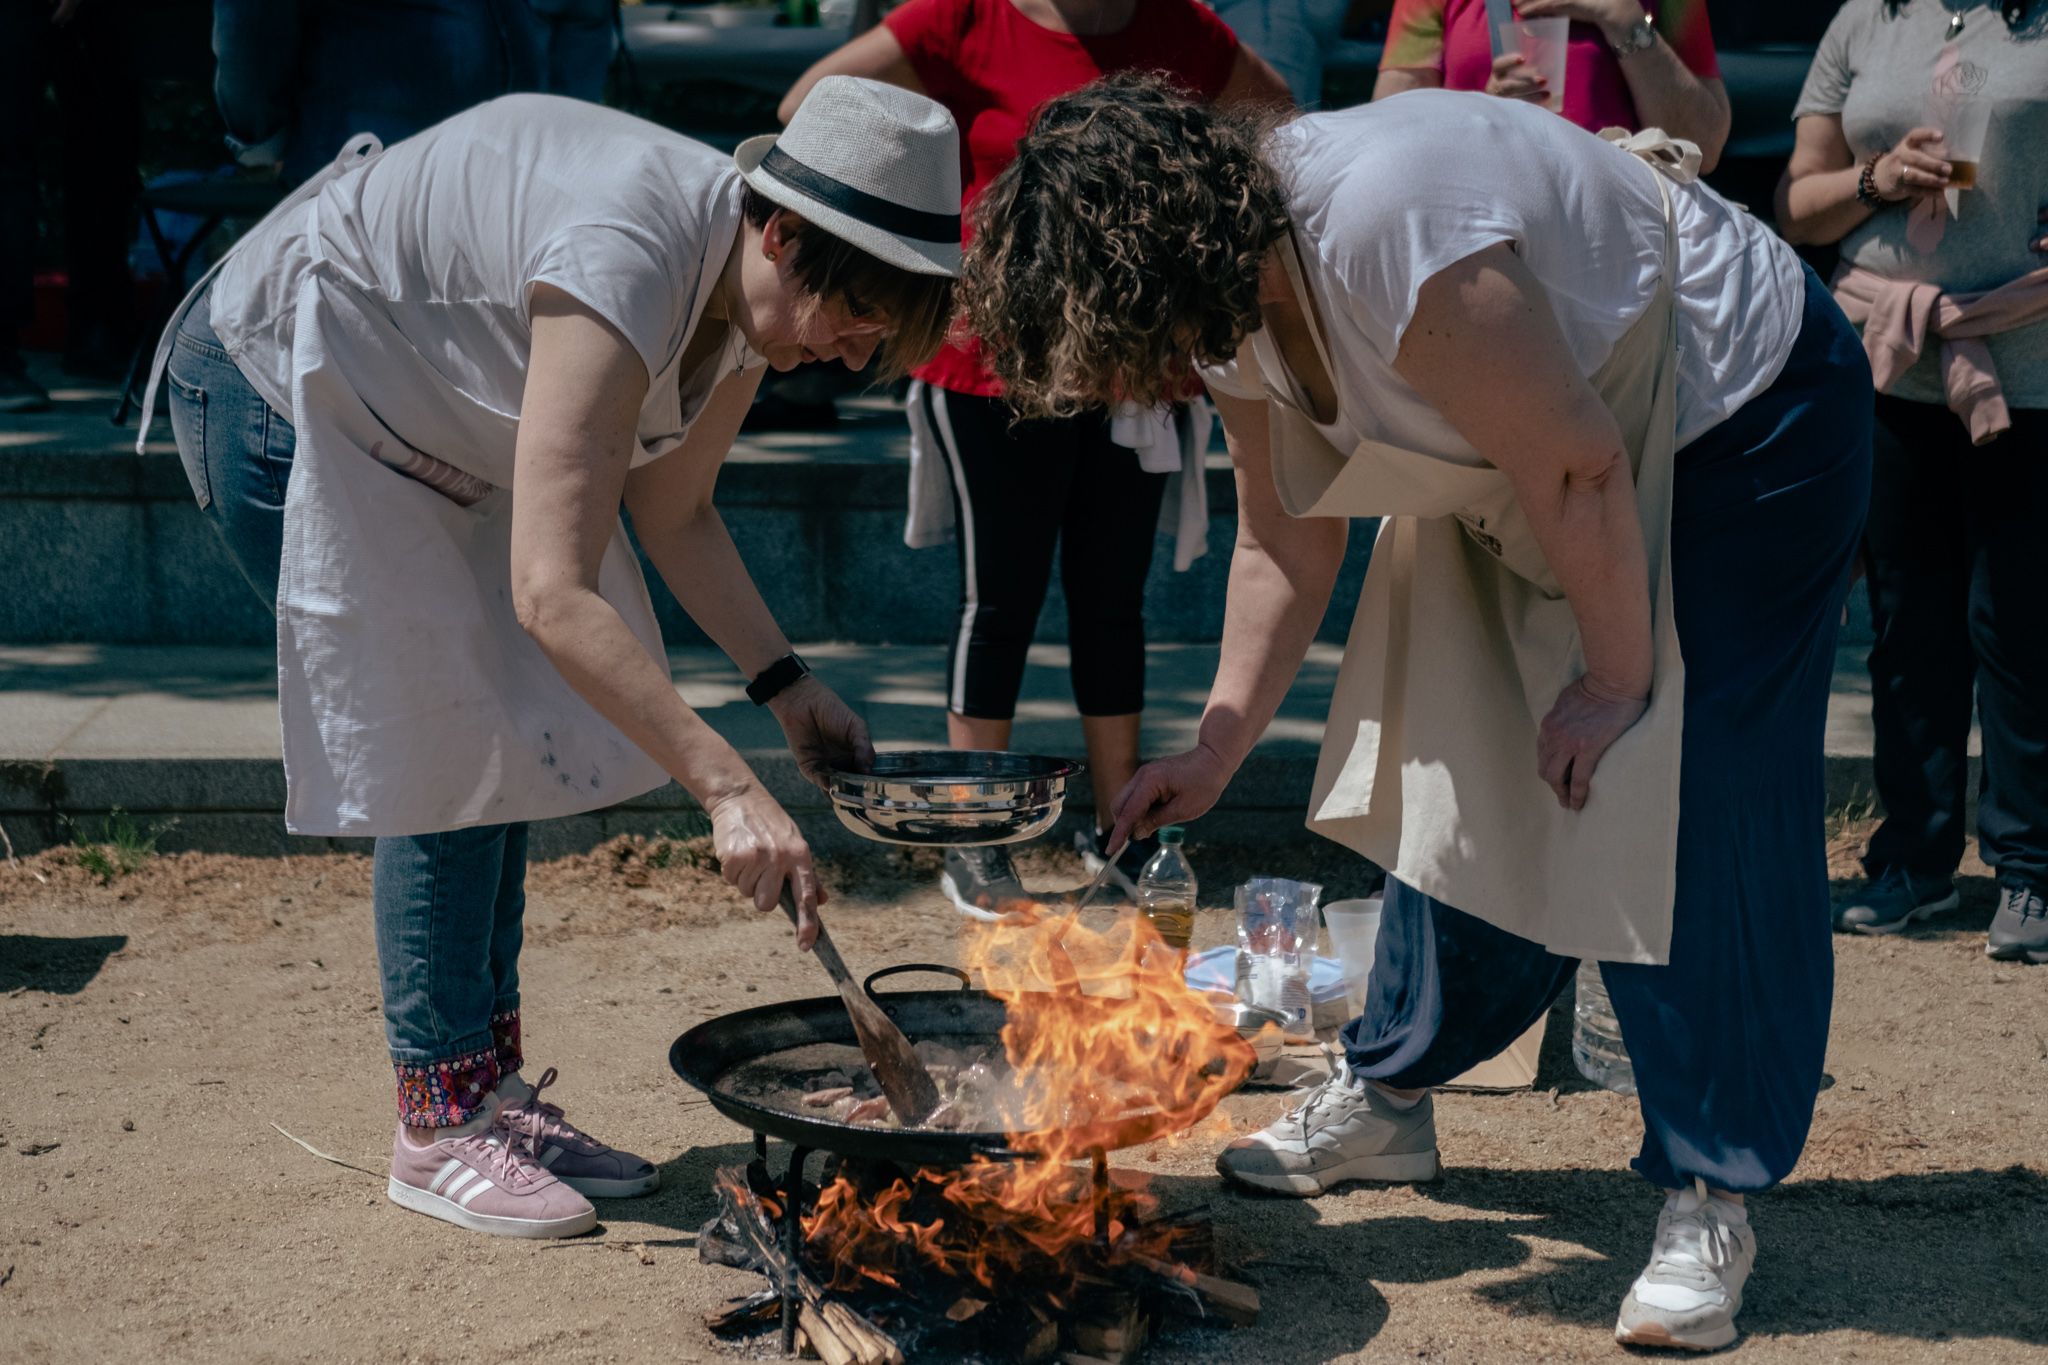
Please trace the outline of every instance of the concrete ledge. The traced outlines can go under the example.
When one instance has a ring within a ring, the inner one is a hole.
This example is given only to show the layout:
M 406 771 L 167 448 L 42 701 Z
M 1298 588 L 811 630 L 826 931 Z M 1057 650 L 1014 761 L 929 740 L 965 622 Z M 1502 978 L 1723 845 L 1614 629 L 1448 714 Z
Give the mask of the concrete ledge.
M 19 851 L 70 841 L 77 826 L 92 832 L 113 809 L 124 810 L 146 825 L 176 819 L 161 847 L 263 853 L 365 846 L 361 840 L 298 839 L 285 833 L 272 654 L 266 649 L 75 645 L 0 648 L 0 818 Z M 1278 843 L 1299 838 L 1340 650 L 1318 644 L 1267 736 L 1233 782 L 1214 818 L 1234 843 Z M 941 743 L 945 659 L 939 648 L 816 644 L 802 647 L 821 675 L 861 710 L 885 748 Z M 818 791 L 800 778 L 771 716 L 746 702 L 739 677 L 717 651 L 683 649 L 670 655 L 676 687 L 744 756 L 827 854 L 854 846 Z M 1858 648 L 1841 651 L 1826 740 L 1826 775 L 1831 806 L 1856 809 L 1874 806 L 1868 686 Z M 1218 657 L 1213 645 L 1158 645 L 1148 651 L 1147 753 L 1169 752 L 1191 744 Z M 695 803 L 672 784 L 607 810 L 534 826 L 534 848 L 549 855 L 579 851 L 620 833 L 654 834 L 683 820 Z M 1041 645 L 1032 651 L 1015 730 L 1015 747 L 1048 754 L 1081 752 L 1067 689 L 1065 649 Z M 1084 781 L 1069 803 L 1068 829 L 1091 815 L 1093 803 Z
M 272 622 L 196 508 L 163 422 L 147 455 L 133 453 L 134 429 L 112 427 L 113 391 L 59 386 L 52 412 L 9 418 L 0 434 L 0 558 L 9 591 L 0 595 L 0 645 L 85 641 L 121 644 L 264 645 L 272 640 Z M 720 475 L 717 503 L 765 599 L 790 637 L 897 645 L 948 641 L 959 611 L 956 551 L 950 545 L 913 552 L 901 542 L 907 503 L 907 429 L 899 408 L 884 396 L 842 401 L 840 425 L 823 433 L 765 433 L 741 437 Z M 1182 575 L 1172 571 L 1170 540 L 1158 539 L 1145 603 L 1149 635 L 1161 642 L 1211 642 L 1219 636 L 1230 546 L 1235 535 L 1235 491 L 1219 442 L 1209 464 L 1210 553 Z M 1369 550 L 1369 535 L 1356 535 L 1323 635 L 1341 640 Z M 643 564 L 665 637 L 679 647 L 709 644 L 648 566 Z M 1065 640 L 1065 592 L 1056 575 L 1040 618 L 1039 639 Z
M 71 840 L 75 828 L 92 832 L 116 808 L 146 825 L 177 821 L 161 840 L 161 848 L 266 853 L 364 846 L 361 840 L 296 839 L 283 829 L 284 780 L 279 756 L 273 655 L 261 648 L 68 645 L 0 649 L 0 820 L 21 852 Z M 1339 651 L 1318 645 L 1269 740 L 1234 782 L 1226 800 L 1234 838 L 1284 838 L 1299 833 Z M 670 655 L 678 691 L 736 746 L 823 851 L 853 847 L 821 793 L 800 777 L 771 715 L 746 702 L 741 679 L 717 651 L 683 649 Z M 885 748 L 942 743 L 945 657 L 942 648 L 804 645 L 813 667 L 862 711 Z M 1162 753 L 1189 744 L 1217 662 L 1214 646 L 1163 645 L 1151 648 L 1147 748 Z M 622 832 L 656 834 L 696 809 L 688 794 L 673 784 L 606 810 L 534 826 L 536 853 L 577 852 Z M 1014 733 L 1017 748 L 1074 754 L 1081 748 L 1066 689 L 1066 651 L 1041 645 L 1031 655 Z M 1093 803 L 1084 781 L 1070 801 L 1070 827 L 1087 818 Z

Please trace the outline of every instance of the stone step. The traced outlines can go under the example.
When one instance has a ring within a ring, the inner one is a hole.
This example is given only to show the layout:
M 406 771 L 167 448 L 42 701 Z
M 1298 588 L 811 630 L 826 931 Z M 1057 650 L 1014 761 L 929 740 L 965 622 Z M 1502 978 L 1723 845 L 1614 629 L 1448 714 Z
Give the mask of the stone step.
M 284 833 L 273 654 L 262 648 L 71 644 L 0 647 L 0 819 L 19 852 L 70 840 L 74 827 L 95 832 L 111 810 L 126 810 L 144 827 L 176 819 L 160 847 L 248 852 L 312 851 L 348 841 L 296 839 Z M 1299 839 L 1339 649 L 1318 643 L 1268 734 L 1202 827 L 1208 837 L 1255 845 Z M 943 742 L 944 650 L 930 647 L 815 644 L 801 647 L 820 674 L 863 713 L 883 747 L 921 747 Z M 849 846 L 821 795 L 797 776 L 772 717 L 745 700 L 740 678 L 714 649 L 677 649 L 670 656 L 677 690 L 737 747 L 824 850 Z M 1218 657 L 1214 645 L 1151 646 L 1144 747 L 1154 755 L 1191 745 Z M 1871 799 L 1869 690 L 1859 651 L 1847 648 L 1840 655 L 1826 741 L 1830 799 L 1836 806 L 1868 805 Z M 1077 755 L 1082 748 L 1067 689 L 1065 649 L 1045 644 L 1031 651 L 1013 744 L 1022 751 Z M 685 819 L 693 804 L 673 785 L 601 813 L 536 825 L 533 846 L 541 855 L 580 850 L 621 832 L 653 833 Z M 1072 828 L 1093 806 L 1084 780 L 1070 805 Z
M 114 391 L 63 386 L 52 370 L 38 368 L 57 400 L 51 412 L 0 418 L 0 542 L 9 590 L 0 596 L 0 644 L 88 641 L 125 644 L 262 645 L 273 639 L 271 619 L 237 573 L 193 501 L 163 420 L 147 455 L 133 453 L 133 428 L 113 428 Z M 949 640 L 959 613 L 956 551 L 950 545 L 912 551 L 901 541 L 907 505 L 908 433 L 899 406 L 879 395 L 841 401 L 841 423 L 829 432 L 748 434 L 740 438 L 719 477 L 717 504 L 761 592 L 790 638 L 933 645 Z M 1219 439 L 1209 461 L 1210 552 L 1184 573 L 1173 572 L 1171 540 L 1158 538 L 1145 606 L 1149 637 L 1160 642 L 1211 642 L 1219 636 L 1230 547 L 1235 533 L 1235 491 Z M 1341 641 L 1367 557 L 1369 536 L 1358 534 L 1323 631 Z M 666 639 L 683 648 L 709 644 L 648 567 L 644 566 Z M 1038 626 L 1041 641 L 1065 641 L 1065 595 L 1056 573 Z
M 0 595 L 0 645 L 69 642 L 169 645 L 267 645 L 274 627 L 196 508 L 168 438 L 168 422 L 160 422 L 148 455 L 133 453 L 133 429 L 112 427 L 113 391 L 65 385 L 52 366 L 36 368 L 56 400 L 51 412 L 0 418 L 0 557 L 8 590 Z M 718 505 L 761 591 L 789 638 L 906 645 L 949 642 L 958 617 L 958 571 L 952 546 L 912 551 L 901 542 L 907 497 L 907 430 L 898 406 L 882 396 L 842 401 L 842 422 L 830 432 L 748 434 L 738 441 L 719 478 Z M 1184 573 L 1173 572 L 1171 541 L 1158 539 L 1146 597 L 1147 637 L 1161 643 L 1213 643 L 1220 633 L 1230 549 L 1235 533 L 1235 489 L 1219 437 L 1209 456 L 1210 552 Z M 1370 531 L 1362 524 L 1355 533 L 1319 638 L 1342 642 L 1368 558 Z M 709 644 L 648 567 L 647 577 L 667 641 L 683 648 Z M 1066 639 L 1066 599 L 1055 574 L 1037 634 L 1047 644 Z M 1847 639 L 1868 641 L 1861 593 L 1855 595 Z

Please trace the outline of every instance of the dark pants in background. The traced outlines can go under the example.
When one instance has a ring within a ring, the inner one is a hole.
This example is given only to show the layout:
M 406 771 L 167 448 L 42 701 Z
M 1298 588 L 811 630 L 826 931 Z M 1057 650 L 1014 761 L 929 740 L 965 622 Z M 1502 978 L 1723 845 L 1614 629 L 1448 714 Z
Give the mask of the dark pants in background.
M 1143 711 L 1145 674 L 1144 593 L 1168 474 L 1146 473 L 1135 450 L 1113 443 L 1107 412 L 1018 422 L 1004 399 L 955 393 L 927 384 L 918 391 L 951 468 L 962 573 L 961 613 L 949 659 L 948 709 L 967 718 L 1012 719 L 1029 650 L 1050 580 L 1056 546 L 1067 603 L 1072 689 L 1082 716 L 1128 715 Z
M 1922 878 L 1946 878 L 1956 870 L 1966 838 L 1967 746 L 1974 699 L 1983 741 L 1977 823 L 1982 856 L 2006 882 L 2048 893 L 2048 568 L 2043 557 L 2043 520 L 2048 517 L 2048 409 L 2014 409 L 2011 429 L 1983 448 L 1975 448 L 1958 417 L 1943 405 L 1878 397 L 1873 490 L 1867 540 L 1875 644 L 1869 656 L 1875 732 L 1875 779 L 1885 815 L 1864 860 L 1874 876 L 1896 866 Z
M 63 259 L 69 280 L 67 358 L 73 364 L 118 375 L 133 341 L 134 299 L 127 254 L 137 228 L 140 110 L 126 0 L 90 0 L 63 26 L 51 24 L 49 0 L 0 0 L 0 355 L 14 351 L 18 332 L 31 318 L 39 210 L 61 201 L 63 220 Z M 40 168 L 47 185 L 62 195 L 39 193 L 36 141 L 54 116 L 61 136 L 60 160 Z M 54 112 L 44 97 L 54 87 Z

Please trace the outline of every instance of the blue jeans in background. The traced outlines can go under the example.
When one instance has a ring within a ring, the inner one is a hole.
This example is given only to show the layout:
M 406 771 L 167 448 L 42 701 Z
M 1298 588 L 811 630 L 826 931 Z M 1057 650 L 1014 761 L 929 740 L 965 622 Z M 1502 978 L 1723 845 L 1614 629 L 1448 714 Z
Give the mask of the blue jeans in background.
M 1236 33 L 1240 41 L 1265 60 L 1288 85 L 1295 101 L 1304 111 L 1320 108 L 1325 57 L 1340 36 L 1349 6 L 1346 0 L 1214 0 L 1214 12 Z
M 281 139 L 285 182 L 296 185 L 331 161 L 346 138 L 372 132 L 388 145 L 479 103 L 513 92 L 543 92 L 599 100 L 616 48 L 616 0 L 214 0 L 215 96 L 232 145 L 240 149 Z
M 522 945 L 527 830 L 521 823 L 374 840 L 373 904 L 387 1040 L 397 1073 L 400 1118 L 418 1127 L 459 1124 L 477 1112 L 501 1075 L 521 1066 L 517 960 Z M 296 446 L 294 428 L 250 386 L 211 330 L 206 297 L 192 307 L 174 342 L 166 377 L 174 439 L 201 472 L 200 505 L 241 572 L 274 614 L 279 580 L 284 506 Z

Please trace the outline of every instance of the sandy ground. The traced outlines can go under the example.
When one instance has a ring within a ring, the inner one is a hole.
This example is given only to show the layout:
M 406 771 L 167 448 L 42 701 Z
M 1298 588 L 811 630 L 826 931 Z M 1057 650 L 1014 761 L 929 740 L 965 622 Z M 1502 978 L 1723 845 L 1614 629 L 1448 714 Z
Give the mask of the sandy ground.
M 697 1262 L 691 1237 L 710 1211 L 709 1172 L 745 1156 L 748 1140 L 665 1070 L 667 1044 L 691 1023 L 738 1006 L 822 992 L 823 975 L 795 953 L 786 923 L 740 907 L 684 859 L 654 870 L 629 852 L 606 851 L 533 869 L 525 986 L 529 1059 L 562 1069 L 559 1096 L 583 1125 L 662 1164 L 657 1196 L 600 1205 L 601 1232 L 561 1245 L 479 1238 L 397 1209 L 383 1198 L 392 1087 L 382 1053 L 364 860 L 167 857 L 103 886 L 59 852 L 0 869 L 0 1050 L 10 1059 L 0 1103 L 0 1360 L 717 1360 L 731 1355 L 701 1328 L 700 1313 L 758 1281 Z M 1964 911 L 1898 939 L 1839 939 L 1836 1026 L 1812 1144 L 1793 1181 L 1753 1207 L 1762 1249 L 1737 1351 L 1753 1361 L 2048 1361 L 2048 970 L 1990 963 L 1980 951 L 1992 890 L 1977 877 Z M 1264 1318 L 1249 1330 L 1173 1329 L 1147 1358 L 1161 1362 L 1612 1360 L 1612 1313 L 1646 1248 L 1657 1197 L 1624 1169 L 1638 1134 L 1631 1103 L 1585 1086 L 1571 1070 L 1559 1014 L 1535 1093 L 1440 1099 L 1444 1179 L 1422 1189 L 1353 1187 L 1310 1203 L 1225 1192 L 1211 1171 L 1215 1139 L 1123 1152 L 1118 1167 L 1148 1173 L 1171 1206 L 1208 1205 L 1225 1246 L 1264 1293 Z M 841 870 L 834 931 L 855 967 L 956 956 L 956 922 L 930 889 L 930 861 L 880 854 Z M 1283 1105 L 1276 1092 L 1240 1092 L 1224 1109 L 1239 1130 L 1266 1123 Z M 1323 846 L 1278 871 L 1323 873 L 1338 893 L 1357 870 Z M 1221 889 L 1254 867 L 1222 850 L 1195 851 L 1207 885 Z M 319 1161 L 272 1130 L 273 1123 L 368 1172 Z M 1042 882 L 1074 877 L 1073 861 L 1048 856 L 1026 869 Z M 1205 911 L 1196 942 L 1222 941 L 1228 913 Z

